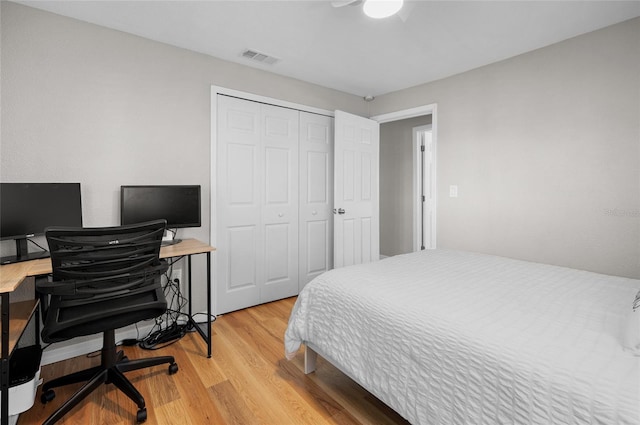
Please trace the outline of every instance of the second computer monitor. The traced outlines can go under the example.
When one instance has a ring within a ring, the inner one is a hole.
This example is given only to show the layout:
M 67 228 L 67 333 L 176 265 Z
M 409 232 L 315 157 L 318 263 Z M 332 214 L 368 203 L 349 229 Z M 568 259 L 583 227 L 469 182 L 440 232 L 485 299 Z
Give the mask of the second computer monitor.
M 121 224 L 131 224 L 158 219 L 166 219 L 168 228 L 201 227 L 201 187 L 197 185 L 129 185 L 121 187 Z

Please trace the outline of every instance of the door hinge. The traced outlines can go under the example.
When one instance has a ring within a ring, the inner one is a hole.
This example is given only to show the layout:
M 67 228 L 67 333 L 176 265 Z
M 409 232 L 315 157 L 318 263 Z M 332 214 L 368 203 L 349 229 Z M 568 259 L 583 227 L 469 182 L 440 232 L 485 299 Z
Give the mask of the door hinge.
M 426 198 L 423 194 L 422 198 L 422 202 L 425 202 L 426 200 Z
M 423 145 L 421 145 L 421 151 L 424 152 L 425 150 L 425 146 Z

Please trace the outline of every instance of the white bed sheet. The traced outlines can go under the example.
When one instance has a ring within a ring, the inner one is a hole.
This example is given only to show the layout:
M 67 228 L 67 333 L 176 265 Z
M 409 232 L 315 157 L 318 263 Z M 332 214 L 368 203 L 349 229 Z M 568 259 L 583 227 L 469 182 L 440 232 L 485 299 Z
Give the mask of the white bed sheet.
M 640 285 L 640 280 L 609 276 L 577 270 L 486 255 L 446 250 L 432 250 L 388 258 L 378 262 L 332 270 L 315 279 L 302 290 L 291 314 L 285 336 L 285 352 L 290 359 L 304 342 L 310 342 L 339 367 L 413 424 L 491 425 L 502 424 L 579 424 L 640 425 L 640 358 L 624 351 L 621 345 L 625 316 Z

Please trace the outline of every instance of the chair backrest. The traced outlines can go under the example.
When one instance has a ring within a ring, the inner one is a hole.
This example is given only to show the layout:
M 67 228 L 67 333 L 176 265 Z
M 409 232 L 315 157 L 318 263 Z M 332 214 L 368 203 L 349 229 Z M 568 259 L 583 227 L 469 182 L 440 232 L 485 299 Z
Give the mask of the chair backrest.
M 50 296 L 50 304 L 45 316 L 42 338 L 47 343 L 119 328 L 142 320 L 159 316 L 166 310 L 167 304 L 161 286 L 161 276 L 167 269 L 166 263 L 158 258 L 166 223 L 165 219 L 150 222 L 114 227 L 90 228 L 73 228 L 51 227 L 46 229 L 45 233 L 51 255 L 54 282 L 41 283 L 36 286 L 39 291 Z

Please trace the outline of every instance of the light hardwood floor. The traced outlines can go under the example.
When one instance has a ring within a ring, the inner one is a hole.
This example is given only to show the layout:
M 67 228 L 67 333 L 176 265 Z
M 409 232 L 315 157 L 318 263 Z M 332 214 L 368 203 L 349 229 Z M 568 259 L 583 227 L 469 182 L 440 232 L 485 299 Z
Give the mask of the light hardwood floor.
M 197 334 L 191 333 L 177 343 L 158 351 L 146 351 L 136 347 L 124 347 L 125 353 L 130 359 L 158 355 L 174 355 L 180 369 L 176 375 L 168 375 L 166 366 L 128 373 L 129 377 L 145 398 L 148 411 L 147 424 L 184 424 L 248 425 L 259 424 L 272 425 L 305 424 L 372 425 L 407 425 L 406 421 L 323 359 L 319 358 L 317 371 L 309 375 L 303 373 L 303 349 L 292 362 L 284 359 L 283 336 L 295 297 L 223 315 L 213 324 L 213 357 L 206 359 L 206 346 Z M 97 424 L 130 425 L 135 423 L 136 405 L 111 385 L 104 385 L 57 423 L 63 425 L 86 425 Z M 39 389 L 33 408 L 21 415 L 17 425 L 40 424 L 77 389 L 78 385 L 56 389 L 56 398 L 45 406 L 41 403 Z M 46 380 L 100 363 L 99 358 L 83 356 L 42 367 L 42 378 Z

